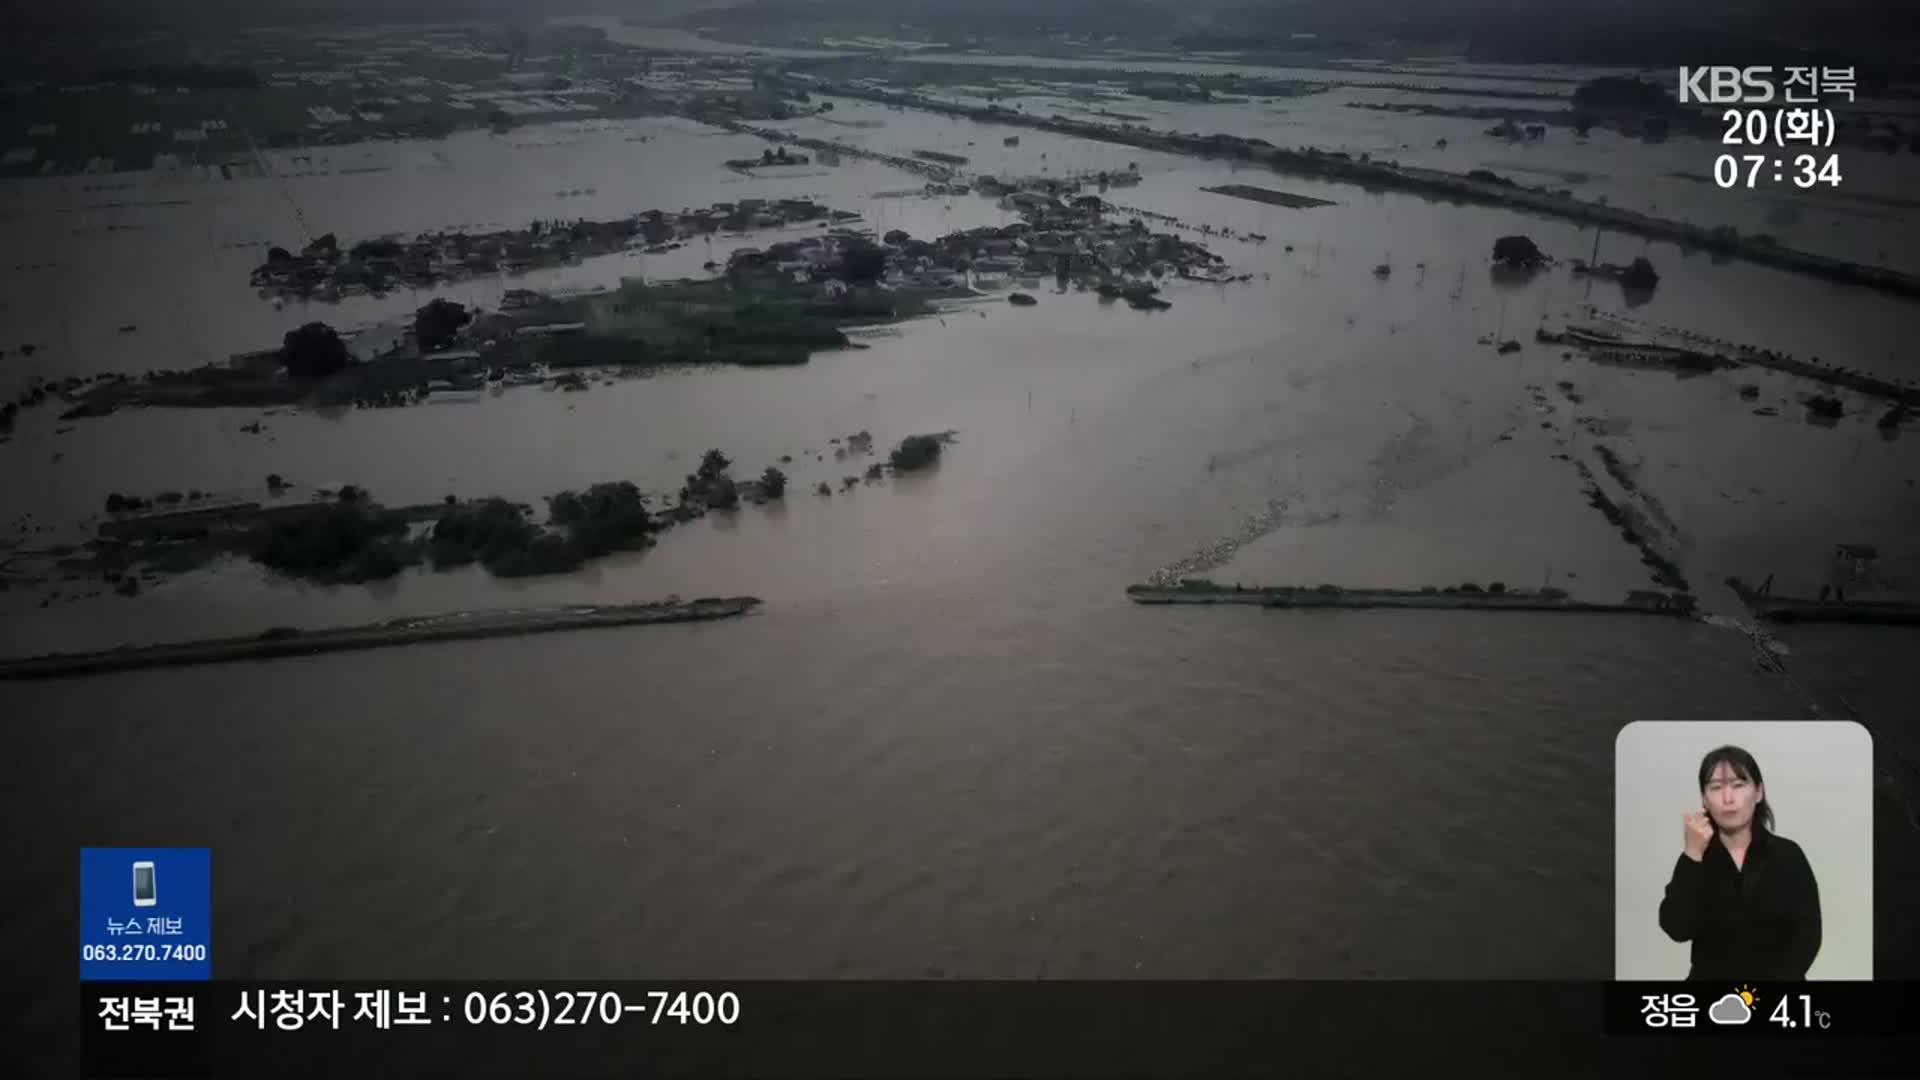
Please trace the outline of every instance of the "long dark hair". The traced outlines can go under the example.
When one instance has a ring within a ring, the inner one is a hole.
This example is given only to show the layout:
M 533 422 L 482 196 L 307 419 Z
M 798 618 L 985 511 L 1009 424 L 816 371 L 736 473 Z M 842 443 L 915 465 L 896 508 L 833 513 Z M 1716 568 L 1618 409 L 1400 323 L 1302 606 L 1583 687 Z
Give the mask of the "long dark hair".
M 1760 768 L 1752 755 L 1741 747 L 1725 745 L 1711 751 L 1702 759 L 1698 774 L 1698 786 L 1703 795 L 1710 778 L 1720 765 L 1726 764 L 1736 777 L 1758 786 L 1764 783 Z M 1754 822 L 1770 833 L 1774 831 L 1774 817 L 1772 808 L 1764 795 L 1755 807 Z

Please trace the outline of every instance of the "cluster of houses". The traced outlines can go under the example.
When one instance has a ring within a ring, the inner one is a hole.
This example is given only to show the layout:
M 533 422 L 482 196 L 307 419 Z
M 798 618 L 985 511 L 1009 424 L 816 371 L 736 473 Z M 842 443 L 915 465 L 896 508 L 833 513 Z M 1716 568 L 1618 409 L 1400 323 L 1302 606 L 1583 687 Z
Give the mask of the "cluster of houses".
M 1501 120 L 1488 128 L 1486 133 L 1491 136 L 1503 138 L 1513 141 L 1542 141 L 1547 133 L 1545 124 L 1536 122 L 1525 123 L 1508 118 Z
M 734 252 L 727 268 L 731 271 L 774 271 L 798 281 L 832 281 L 846 276 L 846 255 L 854 249 L 879 247 L 885 261 L 878 277 L 884 284 L 921 288 L 943 288 L 1049 275 L 1084 283 L 1128 275 L 1179 276 L 1218 280 L 1226 275 L 1224 259 L 1196 243 L 1171 234 L 1151 232 L 1142 221 L 1109 218 L 1108 205 L 1095 194 L 1065 198 L 1048 190 L 1011 190 L 1002 202 L 1022 215 L 1019 223 L 957 231 L 933 240 L 915 239 L 903 230 L 891 230 L 876 244 L 869 234 L 840 228 L 823 235 Z
M 976 262 L 976 268 L 1048 273 L 1078 278 L 1129 273 L 1213 278 L 1225 274 L 1225 260 L 1200 244 L 1169 233 L 1155 233 L 1139 218 L 1121 220 L 1108 214 L 1112 207 L 1095 194 L 1073 194 L 1078 184 L 1052 181 L 1040 186 L 1026 185 L 1005 195 L 1002 204 L 1021 213 L 1024 222 L 1012 228 L 1013 251 L 1005 251 L 1006 237 L 983 246 L 984 266 Z
M 682 211 L 678 214 L 650 211 L 638 217 L 643 233 L 651 243 L 666 239 L 682 239 L 718 232 L 741 232 L 752 229 L 771 228 L 816 221 L 846 222 L 858 219 L 859 215 L 848 211 L 836 211 L 803 198 L 785 198 L 773 199 L 747 198 L 732 202 L 719 202 L 706 209 Z
M 536 222 L 525 228 L 476 234 L 457 232 L 422 233 L 410 240 L 383 238 L 365 240 L 343 249 L 331 234 L 317 238 L 296 254 L 278 246 L 269 250 L 267 261 L 252 271 L 251 284 L 266 296 L 332 299 L 360 293 L 379 293 L 402 287 L 421 288 L 452 280 L 537 269 L 638 247 L 659 251 L 685 238 L 711 233 L 775 227 L 811 221 L 845 221 L 858 215 L 835 211 L 806 199 L 748 199 L 675 213 L 656 210 L 612 221 Z

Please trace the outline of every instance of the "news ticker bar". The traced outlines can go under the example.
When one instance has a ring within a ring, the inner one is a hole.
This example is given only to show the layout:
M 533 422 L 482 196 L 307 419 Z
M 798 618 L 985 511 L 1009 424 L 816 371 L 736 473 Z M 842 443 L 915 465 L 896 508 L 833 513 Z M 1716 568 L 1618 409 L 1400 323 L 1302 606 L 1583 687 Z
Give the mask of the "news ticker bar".
M 1830 1048 L 1873 1037 L 1902 1036 L 1912 1029 L 1920 985 L 1907 983 L 1227 982 L 912 981 L 637 982 L 90 982 L 81 984 L 82 1050 L 86 1075 L 176 1077 L 461 1066 L 475 1074 L 615 1070 L 643 1062 L 649 1072 L 772 1076 L 1082 1074 L 1270 1075 L 1277 1062 L 1297 1063 L 1316 1046 L 1351 1055 L 1355 1037 L 1379 1047 L 1452 1047 L 1538 1040 L 1613 1047 L 1625 1062 L 1688 1043 L 1711 1044 L 1718 1056 L 1747 1043 L 1773 1059 L 1795 1046 Z

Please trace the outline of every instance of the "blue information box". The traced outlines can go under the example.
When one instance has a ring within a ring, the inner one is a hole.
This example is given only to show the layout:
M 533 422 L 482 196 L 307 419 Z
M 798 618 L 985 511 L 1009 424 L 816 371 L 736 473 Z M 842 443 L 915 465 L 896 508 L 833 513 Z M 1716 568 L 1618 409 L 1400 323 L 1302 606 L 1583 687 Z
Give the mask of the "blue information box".
M 211 904 L 210 851 L 206 848 L 82 848 L 80 855 L 80 977 L 82 981 L 206 981 L 211 979 Z

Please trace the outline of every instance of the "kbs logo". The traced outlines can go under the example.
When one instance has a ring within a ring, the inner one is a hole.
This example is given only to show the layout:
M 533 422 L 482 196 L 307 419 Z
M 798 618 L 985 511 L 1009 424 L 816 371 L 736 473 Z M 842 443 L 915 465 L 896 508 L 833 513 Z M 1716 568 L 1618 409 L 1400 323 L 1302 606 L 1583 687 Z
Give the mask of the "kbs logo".
M 1764 104 L 1774 100 L 1776 91 L 1771 78 L 1773 68 L 1769 66 L 1736 67 L 1732 66 L 1683 67 L 1679 69 L 1679 102 L 1684 103 L 1694 102 L 1709 104 Z

